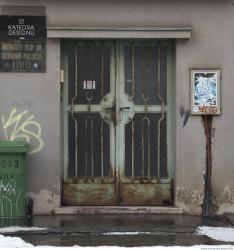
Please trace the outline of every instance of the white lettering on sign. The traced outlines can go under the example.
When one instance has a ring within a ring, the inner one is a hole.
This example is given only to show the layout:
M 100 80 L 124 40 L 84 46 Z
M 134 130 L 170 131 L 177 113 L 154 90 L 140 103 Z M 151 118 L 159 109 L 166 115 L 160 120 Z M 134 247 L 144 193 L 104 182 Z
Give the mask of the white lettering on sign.
M 83 89 L 86 90 L 94 90 L 96 87 L 96 82 L 95 81 L 91 81 L 87 80 L 89 81 L 83 81 Z
M 35 31 L 35 27 L 32 25 L 22 25 L 18 24 L 20 25 L 8 25 L 8 32 L 9 36 L 23 36 L 27 35 L 29 36 L 33 36 Z

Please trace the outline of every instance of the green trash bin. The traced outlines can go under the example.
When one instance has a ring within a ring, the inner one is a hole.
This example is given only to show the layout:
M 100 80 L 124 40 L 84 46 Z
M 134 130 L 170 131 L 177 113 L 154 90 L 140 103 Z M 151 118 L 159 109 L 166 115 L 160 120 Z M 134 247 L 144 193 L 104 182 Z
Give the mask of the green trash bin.
M 18 141 L 6 142 L 0 142 L 0 217 L 3 218 L 7 217 L 14 218 L 25 217 L 26 213 L 26 155 L 28 151 L 28 147 L 27 143 Z

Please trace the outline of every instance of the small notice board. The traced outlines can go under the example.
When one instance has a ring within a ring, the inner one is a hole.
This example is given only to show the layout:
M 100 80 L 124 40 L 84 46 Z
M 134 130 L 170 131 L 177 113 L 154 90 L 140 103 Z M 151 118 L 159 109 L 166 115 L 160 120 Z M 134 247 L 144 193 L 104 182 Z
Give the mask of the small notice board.
M 191 84 L 191 114 L 194 115 L 220 115 L 221 111 L 220 108 L 220 70 L 218 69 L 210 69 L 212 70 L 204 69 L 192 69 L 190 70 Z
M 45 72 L 46 68 L 46 64 L 45 60 L 46 54 L 46 21 L 44 16 L 0 16 L 0 72 L 41 72 Z

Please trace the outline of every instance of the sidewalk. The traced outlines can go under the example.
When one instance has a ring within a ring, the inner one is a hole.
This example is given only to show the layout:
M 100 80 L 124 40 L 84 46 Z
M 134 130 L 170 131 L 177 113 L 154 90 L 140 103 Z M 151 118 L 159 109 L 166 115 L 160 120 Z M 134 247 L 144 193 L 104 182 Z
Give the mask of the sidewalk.
M 72 246 L 74 245 L 85 246 L 99 246 L 103 245 L 120 246 L 170 246 L 175 245 L 179 246 L 204 245 L 225 245 L 230 244 L 234 245 L 234 242 L 225 242 L 214 240 L 206 236 L 195 234 L 196 228 L 202 225 L 208 226 L 229 227 L 234 227 L 234 215 L 227 215 L 223 217 L 215 217 L 203 219 L 200 217 L 186 215 L 158 214 L 150 215 L 128 214 L 115 214 L 111 215 L 99 214 L 93 215 L 81 214 L 79 215 L 56 215 L 34 216 L 26 220 L 5 219 L 1 219 L 0 230 L 5 227 L 12 226 L 19 226 L 23 227 L 27 226 L 40 227 L 45 229 L 38 231 L 20 231 L 8 233 L 0 232 L 0 234 L 7 236 L 16 236 L 34 245 Z

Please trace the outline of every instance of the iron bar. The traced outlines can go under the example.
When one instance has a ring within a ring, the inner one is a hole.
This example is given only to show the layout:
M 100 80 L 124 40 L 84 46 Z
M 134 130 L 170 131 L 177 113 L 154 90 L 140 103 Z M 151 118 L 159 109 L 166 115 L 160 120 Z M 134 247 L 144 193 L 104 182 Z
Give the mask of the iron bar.
M 147 116 L 143 116 L 145 117 L 142 120 L 142 152 L 142 167 L 141 171 L 142 177 L 144 177 L 145 163 L 145 136 L 144 132 L 145 126 L 145 122 L 147 122 L 147 137 L 146 146 L 148 151 L 147 154 L 147 176 L 149 180 L 150 174 L 150 121 L 148 117 Z
M 149 95 L 148 90 L 145 97 L 145 47 L 143 44 L 142 60 L 142 97 L 145 103 L 145 107 L 147 110 L 147 103 L 149 99 Z M 147 80 L 147 76 L 146 74 L 146 78 Z M 147 81 L 146 79 L 146 83 L 147 85 Z
M 86 88 L 85 95 L 86 99 L 88 102 L 88 110 L 90 113 L 91 107 L 91 102 L 93 98 L 93 86 L 92 88 L 90 92 L 91 92 L 90 96 L 89 97 L 89 92 L 87 88 L 86 86 Z M 90 72 L 91 77 L 91 81 L 93 81 L 92 76 L 93 78 L 92 74 L 93 76 L 93 45 L 91 48 L 91 74 Z M 86 81 L 88 78 L 88 53 L 86 53 L 86 65 L 85 67 L 86 71 L 85 69 L 86 73 L 85 71 Z
M 162 122 L 165 118 L 165 104 L 164 100 L 161 95 L 160 91 L 161 77 L 161 54 L 160 52 L 161 48 L 159 44 L 158 46 L 158 78 L 157 91 L 157 95 L 161 102 L 161 105 L 162 113 L 161 117 L 158 122 L 158 151 L 157 149 L 158 155 L 158 179 L 160 179 L 160 159 L 161 161 L 160 149 L 161 129 L 161 124 Z
M 78 64 L 78 54 L 78 50 L 76 45 L 75 54 L 75 94 L 73 98 L 72 97 L 71 110 L 71 117 L 75 124 L 75 176 L 77 176 L 78 172 L 78 154 L 78 125 L 77 121 L 74 117 L 74 103 L 77 97 L 78 93 L 78 68 L 77 70 Z
M 135 48 L 133 43 L 132 48 L 132 58 L 131 56 L 132 62 L 132 92 L 131 99 L 133 100 L 135 93 Z
M 134 140 L 135 135 L 134 126 L 134 122 L 132 119 L 132 127 L 131 125 L 132 129 L 132 155 L 131 153 L 132 161 L 132 182 L 134 179 L 134 142 L 135 138 Z
M 90 120 L 90 150 L 91 156 L 90 154 L 91 164 L 91 177 L 95 177 L 93 175 L 94 160 L 93 153 L 94 155 L 93 144 L 93 118 L 89 116 L 85 119 L 85 174 L 87 178 L 88 176 L 88 144 L 88 124 Z
M 104 174 L 104 170 L 103 172 L 104 168 L 103 164 L 104 164 L 103 160 L 104 154 L 103 149 L 104 151 L 103 144 L 103 119 L 101 122 L 101 178 L 103 181 Z
M 102 45 L 101 50 L 101 95 L 103 98 L 104 94 L 104 45 Z
M 93 119 L 91 119 L 91 176 L 94 177 L 94 151 L 93 136 L 94 136 L 93 129 Z

